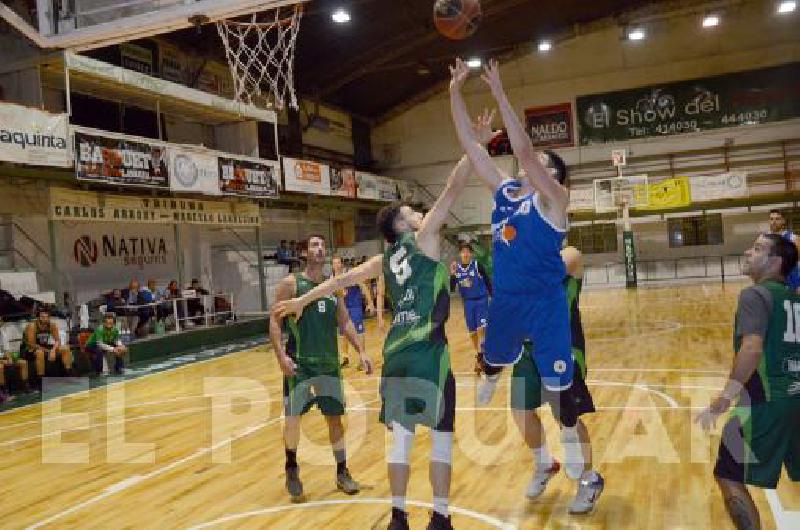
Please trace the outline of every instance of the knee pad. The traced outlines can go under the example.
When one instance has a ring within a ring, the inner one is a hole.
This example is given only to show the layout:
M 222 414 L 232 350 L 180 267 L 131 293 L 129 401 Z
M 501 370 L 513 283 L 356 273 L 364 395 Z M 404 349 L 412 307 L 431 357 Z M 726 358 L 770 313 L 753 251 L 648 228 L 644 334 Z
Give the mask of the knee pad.
M 387 455 L 387 463 L 392 464 L 396 464 L 409 465 L 410 461 L 410 456 L 414 438 L 414 433 L 410 431 L 397 422 L 393 422 L 391 428 L 393 441 L 392 446 Z
M 431 454 L 430 458 L 432 462 L 437 462 L 451 465 L 452 461 L 452 455 L 453 433 L 451 432 L 433 430 L 431 431 L 432 443 Z

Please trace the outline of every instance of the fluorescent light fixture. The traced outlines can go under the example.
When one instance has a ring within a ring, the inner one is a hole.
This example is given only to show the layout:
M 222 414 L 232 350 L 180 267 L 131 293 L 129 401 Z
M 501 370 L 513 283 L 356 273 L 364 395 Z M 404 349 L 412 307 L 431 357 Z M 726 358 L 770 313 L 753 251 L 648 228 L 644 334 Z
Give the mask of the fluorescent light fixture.
M 482 60 L 480 58 L 476 57 L 471 57 L 473 58 L 469 58 L 466 62 L 466 65 L 470 68 L 475 69 L 480 68 L 482 64 Z
M 796 10 L 797 5 L 796 1 L 792 0 L 787 0 L 779 3 L 777 10 L 777 14 L 785 14 L 793 12 Z
M 337 8 L 332 14 L 331 18 L 335 23 L 342 24 L 350 22 L 351 17 L 348 11 L 342 8 Z
M 720 17 L 715 14 L 709 14 L 704 17 L 702 21 L 702 28 L 710 28 L 718 26 L 720 22 Z
M 642 28 L 634 28 L 629 30 L 628 35 L 628 39 L 632 41 L 639 41 L 644 40 L 646 36 L 646 31 Z
M 551 50 L 552 48 L 552 42 L 548 40 L 541 40 L 538 44 L 538 51 L 541 52 L 547 52 Z

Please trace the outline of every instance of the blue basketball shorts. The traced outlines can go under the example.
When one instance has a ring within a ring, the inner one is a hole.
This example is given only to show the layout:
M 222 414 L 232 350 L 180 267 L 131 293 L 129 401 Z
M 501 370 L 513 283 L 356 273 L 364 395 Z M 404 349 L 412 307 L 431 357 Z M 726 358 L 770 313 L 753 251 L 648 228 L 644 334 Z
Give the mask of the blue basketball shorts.
M 466 325 L 469 332 L 472 333 L 476 332 L 480 328 L 486 326 L 488 321 L 489 304 L 488 297 L 481 297 L 483 298 L 469 299 L 465 299 L 463 300 Z
M 553 288 L 549 292 L 533 294 L 517 294 L 495 293 L 489 305 L 489 316 L 484 345 L 484 358 L 487 364 L 493 366 L 506 366 L 515 364 L 523 353 L 523 340 L 528 339 L 533 342 L 534 348 L 530 354 L 539 372 L 543 384 L 547 390 L 557 391 L 569 388 L 573 382 L 574 366 L 571 344 L 571 333 L 565 288 Z
M 361 334 L 365 333 L 364 320 L 364 315 L 363 310 L 360 306 L 358 307 L 352 306 L 354 307 L 347 307 L 348 312 L 351 320 L 356 330 L 357 334 Z M 344 330 L 340 325 L 339 330 L 339 334 L 344 336 Z

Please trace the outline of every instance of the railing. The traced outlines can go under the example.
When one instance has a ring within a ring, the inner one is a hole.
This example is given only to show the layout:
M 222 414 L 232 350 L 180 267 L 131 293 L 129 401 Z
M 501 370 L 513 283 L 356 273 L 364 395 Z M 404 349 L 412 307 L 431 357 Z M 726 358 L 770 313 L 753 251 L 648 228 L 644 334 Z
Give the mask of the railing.
M 651 260 L 637 260 L 637 282 L 652 282 L 697 279 L 718 279 L 723 283 L 729 278 L 742 276 L 741 261 L 742 255 L 725 255 L 721 256 L 706 256 Z M 600 265 L 584 267 L 584 285 L 590 286 L 609 285 L 620 285 L 625 283 L 625 264 L 618 262 L 611 262 Z
M 142 304 L 127 304 L 113 307 L 113 311 L 120 312 L 117 316 L 121 317 L 121 323 L 123 336 L 130 336 L 138 325 L 138 321 L 133 320 L 139 318 L 142 311 L 151 308 L 153 313 L 150 318 L 155 317 L 156 321 L 166 320 L 166 316 L 171 316 L 174 322 L 174 332 L 180 332 L 182 328 L 194 327 L 187 324 L 201 322 L 207 327 L 213 322 L 226 322 L 236 318 L 233 293 L 219 293 L 216 294 L 189 296 L 164 300 Z M 216 311 L 217 303 L 220 299 L 226 301 L 227 309 Z M 189 307 L 192 301 L 201 301 L 200 307 Z M 190 314 L 190 310 L 201 309 L 203 314 Z M 107 307 L 102 305 L 99 312 L 104 313 Z

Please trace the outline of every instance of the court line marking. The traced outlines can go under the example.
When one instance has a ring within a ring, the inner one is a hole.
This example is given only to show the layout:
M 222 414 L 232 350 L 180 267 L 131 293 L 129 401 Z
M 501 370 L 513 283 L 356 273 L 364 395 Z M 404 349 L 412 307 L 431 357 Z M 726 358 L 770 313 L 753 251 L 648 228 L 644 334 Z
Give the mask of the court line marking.
M 246 518 L 292 510 L 300 510 L 328 506 L 362 504 L 382 504 L 391 505 L 392 500 L 384 498 L 359 498 L 355 499 L 341 499 L 314 501 L 296 504 L 275 506 L 234 514 L 227 515 L 211 521 L 192 526 L 187 530 L 200 530 L 213 527 L 221 524 Z M 449 506 L 450 512 L 478 520 L 492 527 L 504 530 L 516 530 L 517 526 L 489 515 L 456 506 Z M 412 500 L 407 500 L 406 504 L 421 508 L 434 509 L 431 503 Z
M 765 489 L 764 492 L 773 515 L 777 530 L 795 530 L 800 528 L 800 511 L 785 510 L 775 489 Z
M 121 481 L 106 487 L 103 492 L 63 510 L 27 527 L 28 530 L 34 530 L 64 517 L 72 514 L 109 497 L 178 467 L 185 463 L 212 452 L 219 448 L 237 441 L 250 435 L 281 420 L 284 416 L 280 416 L 248 428 L 236 435 L 221 441 L 209 447 L 199 449 L 193 453 L 147 473 L 143 475 L 139 474 L 129 476 Z M 373 400 L 363 404 L 364 407 L 378 400 Z M 362 407 L 354 407 L 355 410 Z

